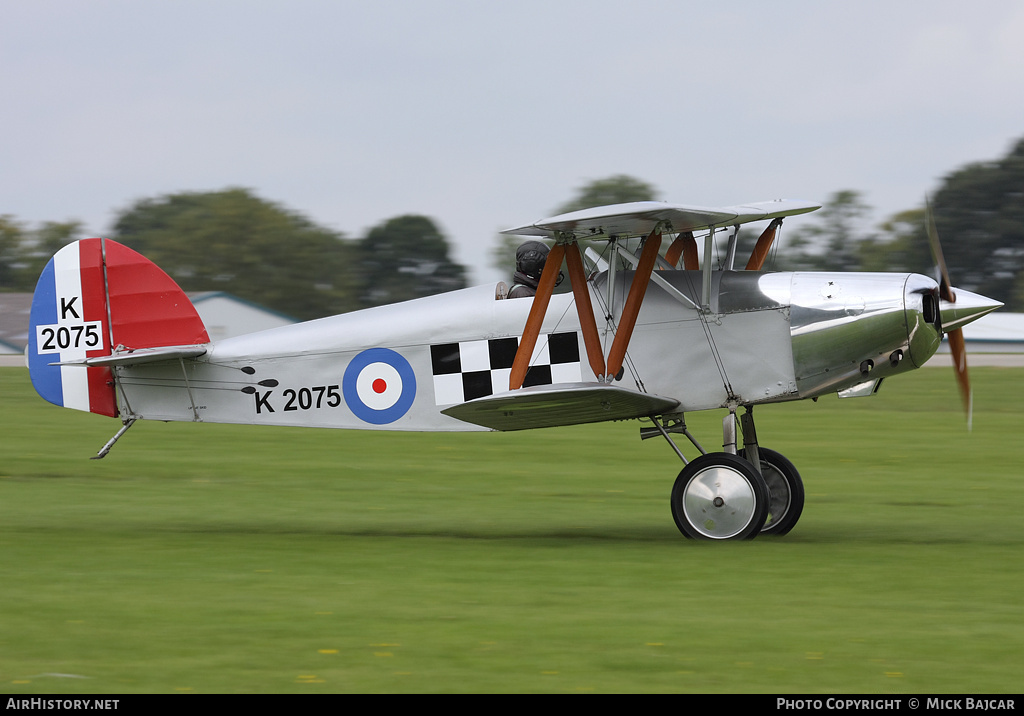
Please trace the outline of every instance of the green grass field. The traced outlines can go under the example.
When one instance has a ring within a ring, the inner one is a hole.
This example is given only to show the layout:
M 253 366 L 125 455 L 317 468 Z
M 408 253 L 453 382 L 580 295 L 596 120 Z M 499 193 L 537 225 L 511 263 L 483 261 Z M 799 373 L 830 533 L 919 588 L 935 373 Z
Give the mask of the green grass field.
M 876 398 L 794 403 L 757 409 L 760 442 L 785 454 L 801 469 L 808 495 L 803 517 L 790 536 L 739 543 L 700 543 L 684 540 L 672 522 L 667 499 L 681 464 L 662 439 L 640 442 L 636 422 L 503 434 L 435 435 L 138 423 L 102 462 L 88 460 L 119 427 L 117 421 L 49 406 L 34 395 L 24 369 L 4 368 L 0 378 L 0 693 L 457 692 L 738 692 L 969 693 L 1020 692 L 1024 659 L 1024 485 L 1024 369 L 975 369 L 974 431 L 965 427 L 951 370 L 929 369 L 888 381 Z M 687 416 L 699 439 L 711 450 L 720 442 L 722 412 Z

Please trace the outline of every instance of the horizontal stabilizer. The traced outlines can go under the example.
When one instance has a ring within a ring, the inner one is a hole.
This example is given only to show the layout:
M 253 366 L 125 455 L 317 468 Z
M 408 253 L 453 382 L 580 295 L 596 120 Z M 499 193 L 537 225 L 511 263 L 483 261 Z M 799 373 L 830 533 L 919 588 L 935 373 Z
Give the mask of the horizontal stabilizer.
M 457 419 L 496 430 L 507 431 L 638 418 L 662 414 L 674 410 L 680 403 L 676 400 L 600 383 L 570 383 L 531 387 L 481 398 L 450 407 L 440 412 Z
M 191 345 L 189 346 L 173 346 L 148 348 L 126 351 L 106 356 L 102 356 L 52 363 L 48 365 L 93 367 L 98 366 L 126 366 L 170 360 L 185 359 L 194 359 L 207 353 L 208 347 Z

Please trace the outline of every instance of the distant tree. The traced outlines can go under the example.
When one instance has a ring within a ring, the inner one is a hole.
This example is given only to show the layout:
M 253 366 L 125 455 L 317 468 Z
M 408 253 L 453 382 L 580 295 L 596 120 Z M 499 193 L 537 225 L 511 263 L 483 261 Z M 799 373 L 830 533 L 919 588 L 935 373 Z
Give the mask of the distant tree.
M 76 221 L 60 222 L 45 222 L 37 229 L 28 229 L 9 215 L 0 216 L 0 290 L 9 291 L 30 292 L 34 290 L 39 275 L 53 254 L 68 243 L 81 237 L 81 223 Z
M 31 283 L 33 290 L 36 279 L 52 256 L 64 246 L 82 237 L 82 226 L 80 222 L 74 220 L 63 222 L 46 221 L 38 228 L 30 232 L 28 241 L 30 249 L 26 256 L 27 268 L 31 278 Z
M 24 228 L 9 215 L 1 215 L 0 220 L 0 290 L 7 291 L 19 291 L 23 290 L 19 284 L 25 237 Z
M 791 270 L 850 271 L 860 270 L 861 265 L 860 249 L 863 242 L 873 240 L 874 236 L 865 226 L 872 207 L 864 203 L 859 192 L 852 190 L 842 190 L 835 193 L 826 200 L 820 210 L 807 216 L 807 220 L 787 236 L 785 250 L 779 249 L 776 269 Z
M 1024 139 L 1020 139 L 1004 158 L 997 161 L 971 164 L 948 175 L 931 200 L 945 259 L 953 284 L 1003 302 L 1007 310 L 1024 311 L 1024 186 Z M 922 225 L 916 239 L 923 244 L 925 232 Z
M 358 280 L 358 297 L 360 306 L 369 307 L 422 297 L 466 287 L 465 267 L 451 260 L 448 240 L 430 218 L 418 215 L 406 215 L 390 219 L 370 230 L 366 237 L 358 242 L 356 264 Z
M 354 249 L 339 233 L 317 226 L 303 216 L 256 197 L 244 188 L 207 193 L 182 193 L 141 200 L 117 216 L 112 237 L 147 256 L 172 276 L 187 291 L 222 290 L 300 319 L 308 319 L 351 310 L 357 306 L 350 267 Z
M 896 272 L 904 271 L 931 274 L 932 261 L 924 232 L 926 218 L 924 207 L 904 211 L 892 216 L 878 227 L 880 232 L 878 236 L 863 241 L 859 246 L 860 268 L 865 271 Z
M 627 175 L 616 175 L 604 179 L 594 180 L 582 186 L 574 197 L 556 209 L 555 214 L 566 213 L 583 209 L 614 204 L 640 201 L 657 200 L 658 192 L 651 184 Z
M 1024 311 L 1024 272 L 1019 272 L 1016 276 L 1015 284 L 1013 292 L 1011 296 L 1011 300 L 1005 303 L 1009 307 L 1007 310 L 1018 312 Z

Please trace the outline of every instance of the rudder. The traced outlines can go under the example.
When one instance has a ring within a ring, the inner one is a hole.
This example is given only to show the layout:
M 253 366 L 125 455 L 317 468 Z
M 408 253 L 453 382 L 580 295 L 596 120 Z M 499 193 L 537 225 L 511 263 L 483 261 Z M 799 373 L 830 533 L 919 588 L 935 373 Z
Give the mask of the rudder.
M 206 344 L 209 338 L 203 322 L 183 291 L 165 272 L 140 254 L 111 240 L 90 237 L 68 245 L 57 252 L 44 269 L 37 284 L 31 309 L 28 354 L 31 379 L 39 395 L 55 405 L 116 417 L 118 413 L 114 376 L 111 368 L 104 366 L 67 365 L 66 363 L 110 355 L 115 352 L 167 346 Z

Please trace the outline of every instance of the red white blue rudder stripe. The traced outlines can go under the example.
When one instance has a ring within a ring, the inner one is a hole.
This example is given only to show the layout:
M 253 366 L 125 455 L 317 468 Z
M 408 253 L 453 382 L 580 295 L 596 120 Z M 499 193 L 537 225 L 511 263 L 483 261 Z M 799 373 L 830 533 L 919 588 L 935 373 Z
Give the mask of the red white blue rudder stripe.
M 151 262 L 132 250 L 109 240 L 93 238 L 69 244 L 56 253 L 44 269 L 37 284 L 31 309 L 28 354 L 31 379 L 38 393 L 49 402 L 65 407 L 116 417 L 118 413 L 113 374 L 108 367 L 54 364 L 110 355 L 113 348 L 133 349 L 209 343 L 209 339 L 203 323 L 185 295 L 173 280 Z
M 110 333 L 107 323 L 105 290 L 100 239 L 88 239 L 65 246 L 47 264 L 38 281 L 31 308 L 28 353 L 30 373 L 34 387 L 41 396 L 50 402 L 60 406 L 112 416 L 118 415 L 109 368 L 49 365 L 53 363 L 106 355 L 110 354 Z

